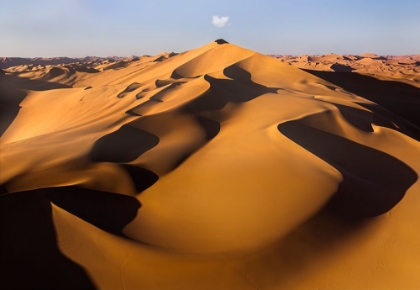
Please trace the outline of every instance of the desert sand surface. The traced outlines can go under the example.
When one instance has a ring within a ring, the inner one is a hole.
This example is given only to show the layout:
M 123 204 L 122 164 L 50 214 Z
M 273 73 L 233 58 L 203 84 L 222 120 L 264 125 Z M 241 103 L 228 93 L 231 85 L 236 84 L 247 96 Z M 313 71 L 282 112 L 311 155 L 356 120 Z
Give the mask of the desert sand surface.
M 127 58 L 25 63 L 3 66 L 0 76 L 1 106 L 0 140 L 1 288 L 113 289 L 419 289 L 420 225 L 420 113 L 419 56 L 397 57 L 366 54 L 359 56 L 268 56 L 220 40 L 186 52 Z
M 271 56 L 291 65 L 302 69 L 333 72 L 355 72 L 359 74 L 371 76 L 383 80 L 387 80 L 404 82 L 420 88 L 420 54 L 414 55 L 404 55 L 400 56 L 386 55 L 379 55 L 372 53 L 365 53 L 358 55 L 342 55 L 331 53 L 323 55 L 304 55 L 300 56 L 286 55 L 271 55 Z

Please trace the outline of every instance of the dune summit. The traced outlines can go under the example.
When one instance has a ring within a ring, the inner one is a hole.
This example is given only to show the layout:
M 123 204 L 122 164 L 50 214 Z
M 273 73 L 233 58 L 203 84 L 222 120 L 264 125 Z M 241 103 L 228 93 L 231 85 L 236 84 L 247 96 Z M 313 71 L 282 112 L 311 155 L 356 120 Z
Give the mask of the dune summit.
M 322 289 L 353 288 L 409 289 L 420 285 L 416 225 L 419 221 L 420 124 L 414 110 L 419 108 L 420 88 L 402 79 L 384 80 L 379 77 L 354 73 L 343 64 L 334 65 L 343 73 L 302 70 L 280 61 L 219 39 L 204 46 L 178 54 L 170 53 L 125 59 L 8 67 L 0 77 L 2 118 L 0 127 L 1 141 L 1 283 L 6 288 L 42 287 L 58 288 L 141 289 Z M 362 82 L 374 84 L 378 90 L 373 92 L 363 87 Z M 363 56 L 374 61 L 382 61 L 370 54 Z

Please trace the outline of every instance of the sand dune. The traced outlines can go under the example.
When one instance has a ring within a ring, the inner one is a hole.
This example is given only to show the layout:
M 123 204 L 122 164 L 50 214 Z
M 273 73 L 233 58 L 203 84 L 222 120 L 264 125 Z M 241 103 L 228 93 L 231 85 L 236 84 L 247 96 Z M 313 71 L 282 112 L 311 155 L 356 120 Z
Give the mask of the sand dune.
M 138 58 L 137 56 L 125 57 L 112 56 L 108 57 L 104 57 L 86 56 L 88 57 L 80 58 L 59 57 L 49 58 L 39 58 L 41 57 L 33 58 L 7 57 L 0 57 L 0 69 L 6 69 L 10 68 L 15 69 L 19 67 L 27 66 L 29 69 L 51 65 L 60 65 L 80 62 L 85 64 L 92 65 L 92 64 L 97 65 L 107 62 L 111 62 L 130 61 Z
M 399 59 L 368 54 L 355 57 L 335 55 L 274 58 L 218 40 L 179 54 L 170 53 L 126 59 L 104 60 L 91 59 L 65 64 L 23 64 L 7 68 L 0 77 L 1 139 L 0 209 L 1 219 L 1 283 L 7 288 L 41 287 L 45 288 L 162 289 L 412 289 L 420 285 L 417 258 L 419 254 L 417 225 L 420 221 L 419 207 L 420 137 L 418 66 L 414 57 Z
M 305 69 L 321 71 L 355 72 L 383 80 L 398 81 L 407 83 L 413 86 L 420 87 L 420 81 L 419 77 L 420 69 L 420 55 L 396 56 L 386 55 L 388 56 L 381 56 L 371 53 L 366 53 L 359 55 L 340 55 L 331 53 L 326 55 L 292 56 L 272 55 L 276 58 L 293 66 Z

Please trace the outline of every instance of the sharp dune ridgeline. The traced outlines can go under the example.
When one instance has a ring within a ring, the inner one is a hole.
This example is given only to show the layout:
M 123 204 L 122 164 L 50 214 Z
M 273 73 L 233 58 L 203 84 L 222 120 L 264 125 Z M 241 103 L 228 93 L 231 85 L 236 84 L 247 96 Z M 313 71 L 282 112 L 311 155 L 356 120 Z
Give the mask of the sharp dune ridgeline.
M 418 225 L 420 221 L 420 118 L 419 60 L 414 57 L 383 57 L 372 54 L 357 56 L 335 55 L 273 58 L 218 39 L 202 47 L 177 54 L 173 53 L 127 58 L 41 59 L 31 62 L 4 58 L 0 79 L 0 158 L 1 288 L 110 289 L 417 289 L 420 284 L 418 259 L 420 255 Z

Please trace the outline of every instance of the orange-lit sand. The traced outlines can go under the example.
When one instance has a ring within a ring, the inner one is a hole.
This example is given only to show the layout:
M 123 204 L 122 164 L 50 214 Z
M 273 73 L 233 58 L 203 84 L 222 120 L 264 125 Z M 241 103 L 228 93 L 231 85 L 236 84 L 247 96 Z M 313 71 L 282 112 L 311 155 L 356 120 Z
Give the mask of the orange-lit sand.
M 277 60 L 220 40 L 180 54 L 167 53 L 130 59 L 98 60 L 66 64 L 26 64 L 5 68 L 0 76 L 1 104 L 0 190 L 1 252 L 1 286 L 12 287 L 127 289 L 415 289 L 420 286 L 419 263 L 420 185 L 418 181 L 420 170 L 420 93 L 418 63 L 413 59 L 382 58 L 371 53 L 355 58 L 336 55 Z M 313 62 L 323 64 L 315 69 Z

